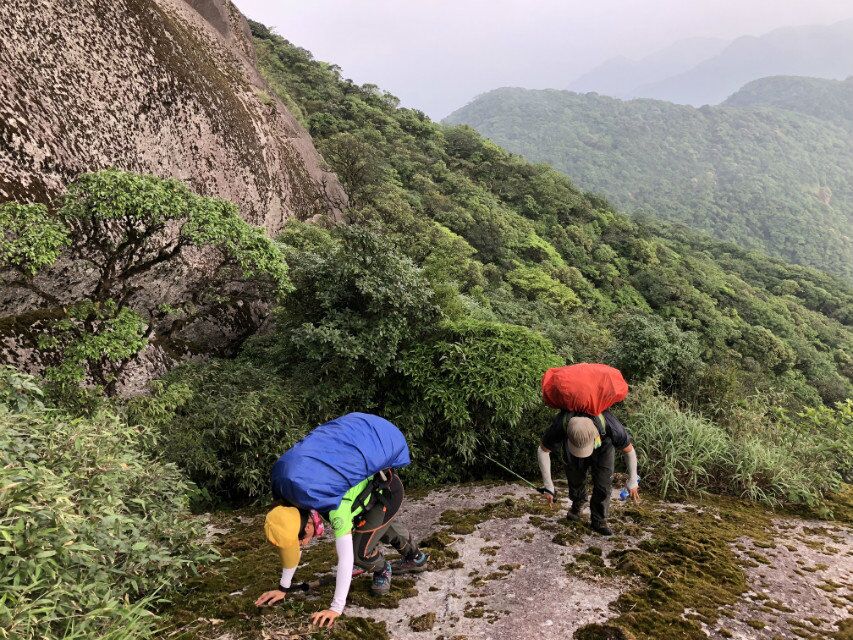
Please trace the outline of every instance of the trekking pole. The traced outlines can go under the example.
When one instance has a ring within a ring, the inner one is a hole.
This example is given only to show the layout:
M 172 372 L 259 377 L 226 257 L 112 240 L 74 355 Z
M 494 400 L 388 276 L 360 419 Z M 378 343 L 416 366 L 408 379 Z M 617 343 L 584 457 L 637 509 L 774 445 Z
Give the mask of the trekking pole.
M 485 454 L 484 453 L 484 457 L 494 463 L 520 480 L 541 494 L 548 493 L 552 493 L 544 487 L 537 487 L 532 483 L 511 469 L 496 460 Z

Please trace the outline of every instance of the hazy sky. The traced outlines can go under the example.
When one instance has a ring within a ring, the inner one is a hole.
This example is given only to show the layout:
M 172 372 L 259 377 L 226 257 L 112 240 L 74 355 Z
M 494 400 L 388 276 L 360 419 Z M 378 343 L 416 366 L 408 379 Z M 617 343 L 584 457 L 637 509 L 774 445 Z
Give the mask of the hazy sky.
M 404 105 L 421 109 L 438 120 L 481 93 L 500 86 L 521 86 L 529 88 L 564 88 L 571 80 L 608 58 L 618 55 L 640 57 L 683 38 L 702 36 L 732 38 L 742 35 L 758 35 L 782 26 L 829 23 L 853 17 L 853 2 L 848 0 L 235 0 L 236 5 L 250 18 L 263 22 L 291 41 L 312 51 L 316 58 L 340 65 L 345 76 L 359 83 L 372 82 L 400 97 Z

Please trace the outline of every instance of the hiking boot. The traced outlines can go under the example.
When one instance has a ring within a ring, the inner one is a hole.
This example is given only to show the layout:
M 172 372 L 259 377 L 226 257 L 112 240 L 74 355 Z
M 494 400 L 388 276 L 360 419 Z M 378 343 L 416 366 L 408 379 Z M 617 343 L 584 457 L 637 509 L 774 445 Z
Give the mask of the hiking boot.
M 581 507 L 580 503 L 573 503 L 569 511 L 566 516 L 566 519 L 570 521 L 578 521 L 582 518 L 580 518 Z
M 371 589 L 376 594 L 385 594 L 389 592 L 391 583 L 392 571 L 391 563 L 386 561 L 383 569 L 374 573 Z
M 607 537 L 613 535 L 613 531 L 608 527 L 606 523 L 598 522 L 591 524 L 591 529 L 595 532 L 603 536 Z
M 419 550 L 409 557 L 404 558 L 398 563 L 397 568 L 400 571 L 409 571 L 423 567 L 429 559 L 429 554 Z

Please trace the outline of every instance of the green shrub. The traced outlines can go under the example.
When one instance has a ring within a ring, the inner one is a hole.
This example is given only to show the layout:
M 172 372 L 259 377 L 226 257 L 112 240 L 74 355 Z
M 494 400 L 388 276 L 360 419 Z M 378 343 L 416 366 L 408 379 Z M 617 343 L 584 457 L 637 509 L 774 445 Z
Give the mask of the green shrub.
M 139 452 L 148 435 L 119 421 L 114 415 L 102 411 L 90 418 L 78 418 L 38 405 L 39 392 L 34 390 L 32 401 L 23 405 L 3 398 L 0 406 L 0 551 L 3 567 L 0 577 L 0 636 L 23 639 L 84 638 L 143 638 L 149 636 L 156 622 L 145 607 L 168 595 L 198 564 L 215 558 L 202 545 L 200 527 L 187 510 L 187 496 L 191 489 L 174 466 L 157 461 Z M 0 386 L 21 387 L 15 376 L 3 371 Z
M 522 443 L 515 432 L 525 411 L 537 408 L 541 403 L 539 386 L 543 370 L 561 363 L 548 341 L 526 328 L 498 323 L 468 320 L 445 323 L 431 336 L 404 353 L 397 366 L 401 375 L 398 394 L 389 409 L 389 414 L 394 415 L 422 455 L 419 461 L 429 458 L 435 463 L 441 463 L 448 476 L 463 476 L 464 467 L 484 463 L 477 455 L 478 449 L 489 450 L 501 443 L 507 443 L 511 453 L 523 448 L 525 455 L 534 455 L 529 438 Z
M 376 397 L 378 381 L 391 369 L 400 349 L 436 320 L 439 312 L 433 301 L 433 292 L 420 269 L 392 246 L 384 235 L 363 227 L 338 228 L 331 234 L 320 235 L 308 225 L 291 224 L 282 239 L 290 247 L 287 259 L 295 289 L 278 310 L 274 336 L 257 342 L 249 347 L 253 360 L 276 367 L 286 376 L 301 379 L 302 386 L 324 414 L 347 407 L 368 408 Z
M 687 389 L 703 369 L 700 346 L 696 334 L 680 330 L 674 320 L 666 321 L 654 315 L 638 314 L 621 314 L 615 319 L 614 334 L 616 342 L 610 359 L 629 380 L 640 381 L 655 377 L 660 379 L 662 388 L 671 391 Z
M 134 399 L 128 405 L 128 418 L 133 423 L 144 424 L 159 434 L 152 450 L 181 467 L 188 476 L 206 492 L 205 502 L 226 500 L 237 501 L 266 496 L 269 491 L 269 472 L 275 460 L 306 433 L 312 425 L 305 417 L 302 398 L 292 390 L 292 384 L 271 370 L 243 360 L 214 360 L 199 364 L 184 365 L 155 384 L 151 396 Z
M 197 319 L 233 331 L 233 312 L 259 300 L 277 300 L 290 289 L 282 250 L 262 230 L 242 220 L 234 203 L 197 195 L 180 181 L 116 170 L 105 170 L 81 175 L 70 184 L 59 208 L 50 212 L 41 205 L 3 204 L 0 214 L 0 272 L 10 277 L 3 282 L 38 300 L 39 316 L 35 326 L 28 314 L 6 320 L 20 339 L 26 335 L 26 347 L 37 349 L 48 378 L 56 384 L 62 396 L 71 397 L 82 383 L 91 382 L 113 396 L 126 367 L 139 355 L 153 335 L 164 341 Z M 151 283 L 186 276 L 186 257 L 201 248 L 216 259 L 190 274 L 191 291 L 176 296 L 150 295 Z M 79 299 L 70 300 L 35 277 L 39 273 L 59 281 L 73 277 L 68 287 L 79 292 Z M 85 273 L 68 272 L 67 261 L 86 265 Z M 252 320 L 243 320 L 251 328 Z

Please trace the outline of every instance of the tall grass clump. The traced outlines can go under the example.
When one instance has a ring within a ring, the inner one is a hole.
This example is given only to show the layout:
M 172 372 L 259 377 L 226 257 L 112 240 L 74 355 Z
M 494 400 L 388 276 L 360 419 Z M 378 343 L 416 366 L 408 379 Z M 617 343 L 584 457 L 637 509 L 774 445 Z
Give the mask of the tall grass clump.
M 676 401 L 669 397 L 656 393 L 652 385 L 644 384 L 633 390 L 625 407 L 630 417 L 627 421 L 638 451 L 644 484 L 658 488 L 663 496 L 672 493 L 684 493 L 715 488 L 720 483 L 723 471 L 731 465 L 732 445 L 731 439 L 724 429 L 701 415 L 680 409 Z
M 662 494 L 710 491 L 734 495 L 773 506 L 785 503 L 815 506 L 821 503 L 826 495 L 837 490 L 850 463 L 849 456 L 853 427 L 851 402 L 838 405 L 836 409 L 823 408 L 794 416 L 773 415 L 755 398 L 753 411 L 743 413 L 737 427 L 725 427 L 701 415 L 680 407 L 676 400 L 657 391 L 654 382 L 638 384 L 623 407 L 639 453 L 644 484 L 658 489 Z
M 0 370 L 0 558 L 0 636 L 25 640 L 64 638 L 148 638 L 155 632 L 156 619 L 147 608 L 165 597 L 201 564 L 215 558 L 202 546 L 199 524 L 189 516 L 187 497 L 191 489 L 176 468 L 140 453 L 146 433 L 130 428 L 106 410 L 85 419 L 43 406 L 40 400 L 41 391 L 33 381 L 5 367 Z

